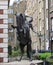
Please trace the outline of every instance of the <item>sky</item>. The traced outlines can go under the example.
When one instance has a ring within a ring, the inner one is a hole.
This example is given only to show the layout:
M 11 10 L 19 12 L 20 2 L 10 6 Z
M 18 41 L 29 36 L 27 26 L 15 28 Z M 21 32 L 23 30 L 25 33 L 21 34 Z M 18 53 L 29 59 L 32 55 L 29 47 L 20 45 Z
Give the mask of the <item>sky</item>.
M 10 7 L 12 5 L 15 0 L 10 0 Z

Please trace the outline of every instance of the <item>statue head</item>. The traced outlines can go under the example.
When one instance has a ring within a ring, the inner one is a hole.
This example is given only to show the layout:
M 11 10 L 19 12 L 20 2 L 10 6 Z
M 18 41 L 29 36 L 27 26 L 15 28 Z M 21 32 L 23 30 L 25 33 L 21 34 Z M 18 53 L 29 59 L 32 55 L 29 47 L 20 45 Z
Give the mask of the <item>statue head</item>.
M 23 25 L 25 21 L 22 13 L 18 13 L 16 14 L 16 18 L 17 26 L 20 28 L 22 28 L 22 24 Z

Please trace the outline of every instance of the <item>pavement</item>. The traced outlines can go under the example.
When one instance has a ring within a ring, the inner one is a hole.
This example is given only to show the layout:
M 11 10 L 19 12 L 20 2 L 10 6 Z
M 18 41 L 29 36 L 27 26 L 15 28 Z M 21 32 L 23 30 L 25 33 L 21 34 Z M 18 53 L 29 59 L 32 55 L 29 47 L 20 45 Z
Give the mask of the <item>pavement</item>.
M 0 65 L 37 65 L 37 63 L 42 63 L 44 61 L 40 60 L 31 60 L 33 61 L 25 60 L 20 60 L 22 61 L 17 61 L 6 63 L 0 63 Z

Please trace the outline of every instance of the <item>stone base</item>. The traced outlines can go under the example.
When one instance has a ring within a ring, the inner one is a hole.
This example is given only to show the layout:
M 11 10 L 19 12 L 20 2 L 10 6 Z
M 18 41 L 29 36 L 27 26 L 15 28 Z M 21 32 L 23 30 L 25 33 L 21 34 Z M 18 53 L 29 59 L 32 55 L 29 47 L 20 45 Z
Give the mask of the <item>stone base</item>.
M 31 61 L 27 60 L 20 60 L 22 61 L 17 61 L 6 63 L 0 63 L 0 65 L 37 65 L 39 63 L 43 63 L 43 61 L 41 60 L 35 60 Z

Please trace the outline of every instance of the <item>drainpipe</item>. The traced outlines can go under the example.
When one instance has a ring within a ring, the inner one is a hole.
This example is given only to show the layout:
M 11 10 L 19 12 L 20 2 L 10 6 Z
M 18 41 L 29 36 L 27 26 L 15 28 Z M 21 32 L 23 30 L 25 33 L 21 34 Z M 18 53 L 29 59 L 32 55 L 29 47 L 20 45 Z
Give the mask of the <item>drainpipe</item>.
M 48 0 L 48 32 L 49 42 L 49 46 L 51 46 L 50 41 L 50 0 Z
M 46 25 L 45 27 L 46 19 L 46 5 L 45 7 L 46 3 L 45 5 L 46 1 L 44 0 L 43 5 L 44 3 L 44 50 L 46 50 L 46 46 L 45 39 L 45 35 Z

